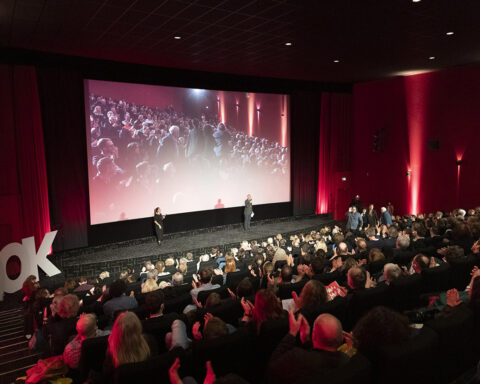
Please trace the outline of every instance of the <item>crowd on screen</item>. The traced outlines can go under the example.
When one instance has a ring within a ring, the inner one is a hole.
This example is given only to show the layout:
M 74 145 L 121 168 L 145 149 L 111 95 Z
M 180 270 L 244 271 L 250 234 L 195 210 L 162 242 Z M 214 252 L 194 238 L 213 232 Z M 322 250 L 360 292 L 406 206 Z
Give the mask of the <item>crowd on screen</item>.
M 389 382 L 392 374 L 408 383 L 430 377 L 446 369 L 458 369 L 452 361 L 442 366 L 442 357 L 469 351 L 468 358 L 478 358 L 480 327 L 480 208 L 414 215 L 395 216 L 391 205 L 391 222 L 382 222 L 381 216 L 373 219 L 367 218 L 356 228 L 324 227 L 308 232 L 243 242 L 233 249 L 213 248 L 207 254 L 195 255 L 190 252 L 178 259 L 167 257 L 127 268 L 118 275 L 105 271 L 98 276 L 67 279 L 64 286 L 47 288 L 48 283 L 29 278 L 24 285 L 27 332 L 31 338 L 31 347 L 49 356 L 57 356 L 68 368 L 70 377 L 95 382 L 121 381 L 118 375 L 144 381 L 169 379 L 173 383 L 203 381 L 206 372 L 206 382 L 240 383 L 251 382 L 286 383 L 311 383 L 336 375 L 337 382 Z M 467 318 L 469 336 L 450 336 L 447 346 L 441 344 L 436 333 Z M 85 362 L 89 340 L 105 340 L 99 356 L 101 369 L 95 370 Z M 395 358 L 407 365 L 394 374 L 384 366 L 395 366 Z M 355 211 L 364 211 L 358 198 L 354 200 Z M 409 361 L 405 351 L 419 350 Z M 444 328 L 434 326 L 440 318 Z M 374 217 L 373 206 L 366 210 Z
M 285 175 L 288 169 L 289 156 L 287 148 L 272 140 L 247 135 L 245 130 L 241 131 L 220 122 L 216 115 L 187 116 L 170 106 L 163 108 L 155 108 L 96 95 L 89 95 L 90 136 L 91 140 L 90 173 L 95 184 L 121 186 L 128 188 L 150 189 L 155 187 L 155 183 L 162 185 L 164 179 L 193 167 L 203 170 L 213 168 L 241 177 L 243 172 L 251 172 L 256 169 L 271 175 Z

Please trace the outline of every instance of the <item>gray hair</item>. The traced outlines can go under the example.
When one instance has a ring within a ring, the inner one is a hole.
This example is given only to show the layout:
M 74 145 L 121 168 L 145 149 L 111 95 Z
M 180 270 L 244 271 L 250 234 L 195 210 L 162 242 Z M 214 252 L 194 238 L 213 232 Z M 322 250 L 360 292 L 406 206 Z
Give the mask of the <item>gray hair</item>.
M 172 125 L 169 129 L 170 134 L 173 134 L 175 132 L 179 132 L 179 127 L 175 125 Z
M 409 237 L 404 235 L 399 235 L 397 239 L 397 245 L 402 249 L 407 249 L 410 245 L 410 239 Z
M 391 263 L 387 263 L 384 267 L 384 275 L 385 281 L 390 282 L 400 277 L 402 273 L 401 268 L 396 264 Z
M 183 284 L 184 278 L 183 274 L 179 273 L 181 272 L 176 272 L 172 277 L 172 282 L 173 286 L 178 286 Z

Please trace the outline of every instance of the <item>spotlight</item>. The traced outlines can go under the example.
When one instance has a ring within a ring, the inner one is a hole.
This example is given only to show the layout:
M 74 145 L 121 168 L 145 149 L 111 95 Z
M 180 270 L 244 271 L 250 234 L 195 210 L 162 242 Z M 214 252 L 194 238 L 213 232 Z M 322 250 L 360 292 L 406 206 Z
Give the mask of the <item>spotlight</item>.
M 291 42 L 287 42 L 286 41 L 285 46 L 292 46 L 292 43 Z
M 346 181 L 348 179 L 346 177 L 342 177 L 342 181 Z
M 174 39 L 179 40 L 181 39 L 181 36 L 174 36 Z
M 335 63 L 339 63 L 341 61 L 337 59 L 336 59 L 332 61 Z
M 453 31 L 448 31 L 450 32 L 446 32 L 447 37 L 448 36 L 450 36 L 454 35 L 454 32 Z
M 192 89 L 193 94 L 199 96 L 202 94 L 203 94 L 204 90 L 202 89 Z
M 430 55 L 429 60 L 434 60 L 435 58 L 435 56 L 431 56 Z
M 462 160 L 457 160 L 456 162 L 457 166 L 461 166 L 463 162 Z
M 406 172 L 406 176 L 411 176 L 411 172 L 412 174 L 411 170 L 409 170 Z

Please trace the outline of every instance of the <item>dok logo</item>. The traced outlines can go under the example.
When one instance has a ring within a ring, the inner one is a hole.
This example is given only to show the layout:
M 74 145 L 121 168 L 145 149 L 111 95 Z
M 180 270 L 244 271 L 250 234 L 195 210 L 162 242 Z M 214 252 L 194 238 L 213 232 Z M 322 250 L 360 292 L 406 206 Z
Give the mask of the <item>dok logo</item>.
M 38 250 L 36 250 L 34 237 L 22 239 L 22 243 L 13 242 L 7 245 L 0 251 L 0 300 L 2 300 L 4 292 L 11 293 L 15 292 L 21 289 L 24 281 L 29 275 L 34 275 L 39 279 L 38 266 L 49 276 L 53 276 L 62 272 L 46 258 L 55 238 L 57 231 L 53 231 L 45 234 L 44 238 Z M 15 280 L 11 280 L 8 276 L 6 270 L 7 260 L 13 256 L 17 256 L 21 262 L 21 270 L 20 274 Z

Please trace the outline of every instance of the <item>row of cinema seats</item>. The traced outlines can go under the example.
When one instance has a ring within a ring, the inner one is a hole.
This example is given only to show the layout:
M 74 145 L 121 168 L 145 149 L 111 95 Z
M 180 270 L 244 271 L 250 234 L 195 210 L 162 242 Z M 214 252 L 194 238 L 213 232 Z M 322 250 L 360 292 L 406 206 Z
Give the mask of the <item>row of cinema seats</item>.
M 374 358 L 368 359 L 358 353 L 351 359 L 347 366 L 329 372 L 323 377 L 318 377 L 318 382 L 341 383 L 434 383 L 448 383 L 474 364 L 478 354 L 472 335 L 474 331 L 474 315 L 468 308 L 462 308 L 450 317 L 432 320 L 426 323 L 416 336 L 399 345 L 382 348 Z M 244 328 L 223 338 L 218 339 L 197 341 L 188 352 L 178 348 L 160 354 L 140 363 L 126 364 L 116 369 L 114 376 L 114 383 L 149 382 L 168 383 L 168 369 L 176 357 L 180 358 L 182 367 L 179 375 L 191 375 L 201 382 L 205 376 L 205 362 L 210 360 L 218 377 L 231 373 L 236 373 L 252 383 L 262 382 L 269 357 L 276 345 L 288 331 L 288 319 L 269 321 L 263 325 L 259 335 L 254 336 Z M 82 346 L 81 375 L 87 375 L 89 370 L 101 371 L 109 337 L 87 339 Z
M 447 317 L 440 317 L 427 321 L 417 336 L 398 346 L 385 347 L 374 359 L 356 355 L 345 368 L 331 372 L 325 379 L 335 383 L 401 383 L 449 382 L 478 360 L 480 324 L 478 319 L 470 309 L 461 307 Z M 255 336 L 242 327 L 235 333 L 220 339 L 195 342 L 189 352 L 178 349 L 166 351 L 164 341 L 165 335 L 170 329 L 171 322 L 177 318 L 186 320 L 182 312 L 185 306 L 192 303 L 189 284 L 184 286 L 167 288 L 165 313 L 176 312 L 176 316 L 169 316 L 169 321 L 158 325 L 157 329 L 149 327 L 148 332 L 157 343 L 159 354 L 142 363 L 130 364 L 117 368 L 114 382 L 121 383 L 151 380 L 158 382 L 168 382 L 168 368 L 177 356 L 183 365 L 179 375 L 193 375 L 198 380 L 203 380 L 206 360 L 211 360 L 217 375 L 233 372 L 239 374 L 250 382 L 262 382 L 270 356 L 278 343 L 288 331 L 288 319 L 273 320 L 263 324 L 259 335 Z M 399 278 L 390 285 L 357 291 L 344 298 L 340 297 L 303 313 L 310 323 L 321 313 L 330 313 L 338 317 L 346 330 L 351 330 L 358 319 L 375 306 L 385 305 L 399 311 L 414 309 L 421 305 L 421 296 L 425 293 L 437 293 L 456 286 L 464 288 L 468 282 L 469 272 L 472 267 L 480 264 L 480 258 L 472 256 L 460 263 L 453 265 L 444 264 L 424 271 L 421 275 L 412 275 Z M 247 270 L 228 274 L 226 284 L 215 290 L 200 292 L 199 301 L 204 304 L 209 293 L 218 292 L 223 300 L 221 304 L 208 311 L 236 327 L 244 311 L 238 299 L 230 298 L 227 287 L 234 290 L 239 281 L 248 275 Z M 103 364 L 108 337 L 88 339 L 83 343 L 80 376 L 85 379 L 91 370 L 100 372 Z M 278 296 L 282 299 L 291 298 L 292 290 L 300 294 L 305 282 L 279 286 Z M 141 320 L 148 314 L 142 302 L 142 295 L 138 294 L 139 307 L 135 311 Z M 196 317 L 201 320 L 205 311 L 199 308 Z M 255 287 L 259 285 L 259 279 L 250 276 Z M 466 273 L 461 279 L 456 280 L 460 270 Z M 322 281 L 322 275 L 312 277 Z

